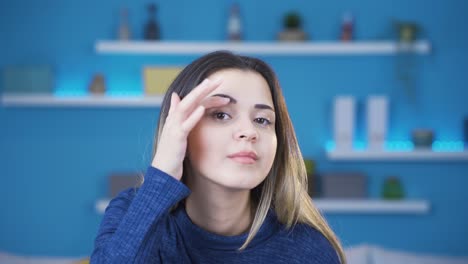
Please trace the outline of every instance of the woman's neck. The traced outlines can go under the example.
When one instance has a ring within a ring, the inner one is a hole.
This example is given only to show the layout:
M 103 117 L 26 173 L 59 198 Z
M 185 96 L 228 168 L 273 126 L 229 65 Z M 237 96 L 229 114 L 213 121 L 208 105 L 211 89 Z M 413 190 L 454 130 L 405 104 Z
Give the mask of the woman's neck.
M 207 231 L 220 235 L 229 236 L 239 235 L 248 231 L 250 227 L 253 217 L 250 199 L 250 190 L 231 190 L 210 181 L 205 178 L 197 176 L 193 177 L 188 176 L 186 183 L 192 192 L 186 199 L 185 205 L 187 213 L 193 223 Z

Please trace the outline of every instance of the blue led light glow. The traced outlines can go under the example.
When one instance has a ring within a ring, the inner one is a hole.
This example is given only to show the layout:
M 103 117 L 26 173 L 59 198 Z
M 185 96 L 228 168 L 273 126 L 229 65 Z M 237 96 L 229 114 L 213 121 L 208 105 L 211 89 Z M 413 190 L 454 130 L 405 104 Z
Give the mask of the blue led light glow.
M 328 141 L 326 144 L 326 150 L 329 152 L 331 152 L 335 150 L 336 145 L 334 141 Z
M 54 92 L 54 96 L 59 97 L 76 97 L 89 96 L 94 96 L 86 90 L 78 89 L 61 89 L 63 90 L 58 90 Z M 139 97 L 144 96 L 144 95 L 142 91 L 134 90 L 108 90 L 110 91 L 106 91 L 105 96 L 112 97 Z
M 432 150 L 438 152 L 455 152 L 464 151 L 464 145 L 463 141 L 442 141 L 436 140 L 432 145 Z
M 385 142 L 385 150 L 390 151 L 403 152 L 408 151 L 412 151 L 414 150 L 414 146 L 412 142 L 407 140 L 402 140 L 404 141 L 389 141 Z
M 432 151 L 439 152 L 457 152 L 464 151 L 464 141 L 435 141 L 432 145 Z M 401 141 L 386 141 L 384 144 L 384 150 L 394 152 L 407 152 L 416 150 L 413 143 L 408 140 L 403 140 Z M 366 150 L 367 146 L 365 142 L 361 141 L 355 141 L 353 144 L 353 150 L 357 151 L 361 151 Z M 336 150 L 336 143 L 333 141 L 328 141 L 326 144 L 326 150 L 330 152 Z
M 106 92 L 107 97 L 108 96 L 115 97 L 123 97 L 121 96 L 132 97 L 142 96 L 144 95 L 142 91 L 134 90 L 110 90 Z
M 88 95 L 88 93 L 86 90 L 78 89 L 69 89 L 65 90 L 58 90 L 54 92 L 54 96 L 59 97 L 79 97 Z
M 362 141 L 355 141 L 353 145 L 353 149 L 359 151 L 364 151 L 367 147 L 366 143 Z

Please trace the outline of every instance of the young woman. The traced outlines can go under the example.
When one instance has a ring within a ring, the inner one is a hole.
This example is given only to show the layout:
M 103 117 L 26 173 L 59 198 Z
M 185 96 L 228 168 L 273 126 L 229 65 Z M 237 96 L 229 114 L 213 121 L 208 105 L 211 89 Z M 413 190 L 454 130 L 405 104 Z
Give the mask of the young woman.
M 95 248 L 91 257 L 91 263 L 345 263 L 344 253 L 338 240 L 316 208 L 307 193 L 307 178 L 304 164 L 294 131 L 277 78 L 271 68 L 260 60 L 225 52 L 214 52 L 199 58 L 186 67 L 172 83 L 162 103 L 157 134 L 155 140 L 154 157 L 139 188 L 124 191 L 111 201 L 107 209 L 95 242 Z

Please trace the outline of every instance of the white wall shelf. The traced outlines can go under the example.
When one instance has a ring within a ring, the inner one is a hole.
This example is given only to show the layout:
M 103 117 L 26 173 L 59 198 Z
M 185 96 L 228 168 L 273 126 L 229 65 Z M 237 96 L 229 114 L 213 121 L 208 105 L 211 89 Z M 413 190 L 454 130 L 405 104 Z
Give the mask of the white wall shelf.
M 103 40 L 96 42 L 95 47 L 96 52 L 102 54 L 149 54 L 172 55 L 176 54 L 183 55 L 197 55 L 219 50 L 229 50 L 233 52 L 239 53 L 261 55 L 361 55 L 391 55 L 396 54 L 400 51 L 410 51 L 419 54 L 426 54 L 430 52 L 431 47 L 428 41 L 418 41 L 411 45 L 399 44 L 393 41 L 355 42 L 302 42 L 296 43 L 292 42 L 243 42 L 239 43 L 223 42 L 182 42 L 150 41 L 109 41 Z
M 131 96 L 127 97 L 121 96 L 95 96 L 91 95 L 87 96 L 71 96 L 39 95 L 4 94 L 0 99 L 1 101 L 1 105 L 7 107 L 26 107 L 30 106 L 49 107 L 160 107 L 163 97 L 161 96 Z
M 424 200 L 409 200 L 395 201 L 373 200 L 345 200 L 323 199 L 315 199 L 314 202 L 321 212 L 326 213 L 347 213 L 353 214 L 357 213 L 376 214 L 424 214 L 429 212 L 430 208 L 429 202 Z M 109 199 L 101 199 L 96 202 L 95 207 L 96 211 L 101 214 L 104 213 L 110 201 Z
M 324 213 L 346 213 L 385 214 L 425 214 L 429 212 L 430 208 L 429 202 L 424 200 L 397 200 L 393 201 L 389 200 L 344 200 L 322 199 L 316 199 L 314 201 L 318 208 Z
M 331 151 L 327 152 L 327 156 L 330 160 L 341 161 L 434 161 L 438 160 L 443 161 L 468 161 L 468 151 L 451 151 L 447 152 L 427 150 L 401 151 L 368 151 L 365 150 L 361 151 Z

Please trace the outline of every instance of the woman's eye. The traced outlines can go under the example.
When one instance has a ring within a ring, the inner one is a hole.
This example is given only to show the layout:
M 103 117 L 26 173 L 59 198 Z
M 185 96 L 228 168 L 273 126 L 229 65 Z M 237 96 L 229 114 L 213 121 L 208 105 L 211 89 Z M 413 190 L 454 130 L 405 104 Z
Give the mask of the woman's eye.
M 221 112 L 215 112 L 211 115 L 216 119 L 221 120 L 226 120 L 230 118 L 230 117 L 227 113 Z
M 266 126 L 271 124 L 271 123 L 268 119 L 264 118 L 256 118 L 255 121 L 256 122 L 262 125 Z

